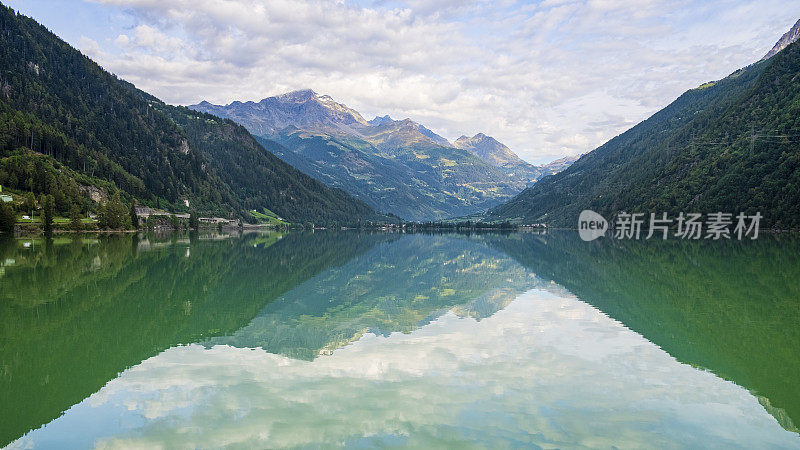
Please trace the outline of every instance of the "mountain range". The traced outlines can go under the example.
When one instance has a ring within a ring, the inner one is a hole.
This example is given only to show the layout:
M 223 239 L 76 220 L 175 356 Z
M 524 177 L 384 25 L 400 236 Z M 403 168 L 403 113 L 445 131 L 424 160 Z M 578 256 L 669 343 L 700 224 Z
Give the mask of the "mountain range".
M 0 179 L 0 184 L 13 191 L 54 195 L 57 213 L 67 213 L 74 204 L 86 213 L 96 210 L 96 202 L 119 190 L 125 200 L 145 205 L 167 207 L 174 211 L 194 209 L 202 213 L 253 220 L 251 210 L 269 210 L 292 222 L 343 223 L 386 219 L 364 203 L 337 189 L 328 187 L 293 168 L 262 147 L 246 129 L 229 120 L 166 104 L 106 71 L 33 20 L 0 4 Z M 97 194 L 92 200 L 89 193 Z
M 575 227 L 579 212 L 589 208 L 609 218 L 620 212 L 668 214 L 674 218 L 679 212 L 708 214 L 712 212 L 762 214 L 761 226 L 795 230 L 800 224 L 800 54 L 799 22 L 778 43 L 765 59 L 737 71 L 722 80 L 707 83 L 686 92 L 669 105 L 646 120 L 585 155 L 564 171 L 541 180 L 510 201 L 489 211 L 486 219 L 496 221 L 507 220 L 518 223 L 545 222 L 558 226 Z
M 540 167 L 525 162 L 505 145 L 482 133 L 451 142 L 411 119 L 396 120 L 386 115 L 367 120 L 357 111 L 311 90 L 296 91 L 255 102 L 236 102 L 223 106 L 202 102 L 189 108 L 169 105 L 109 73 L 30 18 L 0 6 L 0 182 L 17 200 L 27 192 L 54 196 L 56 213 L 65 214 L 76 204 L 84 214 L 95 211 L 99 202 L 117 192 L 129 203 L 254 220 L 253 211 L 272 212 L 292 222 L 343 223 L 396 220 L 385 213 L 420 221 L 471 215 L 487 210 L 484 220 L 573 226 L 580 211 L 590 208 L 609 218 L 620 212 L 697 212 L 762 213 L 762 225 L 783 229 L 800 227 L 800 44 L 800 20 L 763 59 L 720 80 L 692 88 L 662 110 L 579 159 L 565 158 Z
M 553 173 L 569 165 L 572 160 L 566 159 L 553 166 L 535 166 L 525 162 L 504 145 L 483 134 L 450 142 L 423 125 L 409 119 L 396 120 L 385 114 L 366 121 L 358 111 L 311 90 L 301 90 L 263 99 L 258 102 L 233 102 L 227 105 L 215 105 L 205 101 L 188 108 L 233 120 L 247 128 L 267 148 L 292 166 L 330 186 L 341 188 L 379 211 L 393 213 L 407 220 L 435 220 L 478 213 L 509 199 L 545 175 Z
M 26 192 L 54 195 L 56 214 L 66 215 L 76 204 L 83 215 L 97 211 L 98 205 L 118 191 L 125 202 L 184 212 L 195 210 L 202 214 L 256 220 L 254 212 L 272 213 L 292 222 L 343 223 L 394 220 L 379 211 L 414 220 L 434 220 L 480 212 L 508 200 L 549 171 L 517 159 L 513 165 L 492 165 L 492 156 L 469 147 L 459 148 L 426 127 L 409 119 L 395 120 L 388 116 L 365 120 L 360 113 L 325 96 L 306 89 L 254 102 L 234 102 L 224 108 L 204 102 L 190 109 L 169 105 L 111 74 L 33 20 L 3 6 L 0 15 L 2 51 L 0 61 L 0 184 L 19 199 Z

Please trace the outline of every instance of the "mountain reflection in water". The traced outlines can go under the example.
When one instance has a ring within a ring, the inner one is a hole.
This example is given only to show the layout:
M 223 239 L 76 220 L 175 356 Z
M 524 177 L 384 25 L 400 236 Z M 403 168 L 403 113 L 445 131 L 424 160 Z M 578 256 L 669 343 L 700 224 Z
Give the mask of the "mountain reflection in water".
M 794 376 L 800 372 L 797 277 L 800 273 L 797 239 L 768 236 L 755 242 L 710 243 L 581 241 L 572 234 L 395 235 L 326 232 L 156 239 L 124 236 L 50 241 L 13 240 L 0 242 L 2 321 L 2 409 L 20 411 L 0 426 L 5 444 L 29 432 L 13 445 L 161 445 L 172 446 L 374 444 L 432 445 L 463 442 L 518 444 L 663 447 L 758 442 L 797 447 L 798 394 Z

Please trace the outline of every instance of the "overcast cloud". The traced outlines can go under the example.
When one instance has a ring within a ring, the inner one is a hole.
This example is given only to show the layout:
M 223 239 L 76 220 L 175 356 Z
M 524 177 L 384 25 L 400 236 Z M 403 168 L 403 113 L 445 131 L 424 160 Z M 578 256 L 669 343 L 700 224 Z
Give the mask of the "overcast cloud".
M 370 117 L 381 114 L 415 119 L 450 139 L 482 132 L 494 136 L 533 163 L 589 151 L 663 107 L 687 89 L 723 76 L 760 58 L 800 16 L 800 4 L 788 4 L 785 0 L 695 1 L 591 0 L 493 1 L 207 0 L 97 0 L 69 6 L 69 14 L 89 16 L 86 25 L 59 17 L 66 7 L 47 0 L 16 0 L 9 4 L 35 17 L 111 71 L 168 102 L 178 104 L 254 100 L 296 89 L 310 88 L 329 95 Z

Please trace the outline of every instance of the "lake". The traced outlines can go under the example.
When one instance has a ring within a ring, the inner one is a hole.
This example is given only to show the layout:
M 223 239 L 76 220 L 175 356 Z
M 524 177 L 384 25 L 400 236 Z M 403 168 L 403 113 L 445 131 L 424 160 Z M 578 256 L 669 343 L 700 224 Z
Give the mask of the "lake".
M 238 448 L 348 446 L 600 448 L 800 448 L 800 239 L 793 235 L 761 235 L 757 241 L 581 241 L 575 232 L 487 234 L 409 234 L 324 231 L 233 235 L 95 236 L 0 239 L 0 444 L 13 448 Z

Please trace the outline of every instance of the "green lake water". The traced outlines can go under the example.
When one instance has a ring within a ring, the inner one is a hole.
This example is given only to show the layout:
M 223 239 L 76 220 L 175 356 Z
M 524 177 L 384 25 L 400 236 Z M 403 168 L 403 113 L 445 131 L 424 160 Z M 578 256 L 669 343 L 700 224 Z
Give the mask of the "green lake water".
M 345 232 L 179 236 L 95 236 L 0 240 L 0 448 L 192 448 L 347 447 L 488 448 L 800 448 L 800 239 L 791 235 L 761 235 L 757 241 L 581 241 L 575 232 L 490 234 L 393 234 Z

